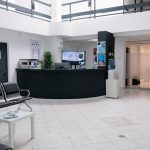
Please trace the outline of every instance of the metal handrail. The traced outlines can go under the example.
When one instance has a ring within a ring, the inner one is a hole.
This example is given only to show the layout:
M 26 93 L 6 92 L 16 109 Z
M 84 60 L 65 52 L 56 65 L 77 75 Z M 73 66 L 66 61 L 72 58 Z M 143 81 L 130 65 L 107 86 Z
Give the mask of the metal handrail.
M 75 4 L 87 1 L 90 1 L 88 0 L 78 0 L 78 1 L 67 3 L 62 4 L 62 6 L 70 5 L 71 4 Z
M 27 8 L 22 6 L 20 6 L 16 4 L 10 3 L 8 0 L 4 1 L 0 0 L 0 5 L 2 5 L 6 7 L 7 8 L 0 7 L 0 8 L 5 9 L 9 11 L 11 11 L 22 14 L 36 18 L 41 20 L 48 21 L 50 22 L 51 20 L 51 16 L 40 12 L 35 11 L 33 7 L 32 8 L 32 4 L 34 4 L 34 2 L 37 2 L 41 4 L 46 6 L 51 7 L 51 4 L 48 4 L 38 0 L 31 0 L 31 8 Z M 8 8 L 10 7 L 15 9 L 16 10 L 12 10 Z M 43 18 L 38 18 L 41 17 Z M 35 15 L 37 16 L 34 16 Z
M 94 9 L 92 10 L 81 12 L 73 13 L 65 14 L 67 15 L 62 15 L 62 20 L 64 21 L 68 21 L 77 20 L 89 18 L 94 18 L 102 16 L 114 15 L 119 14 L 123 14 L 128 13 L 128 10 L 130 10 L 130 13 L 131 12 L 135 12 L 133 13 L 138 12 L 142 10 L 137 10 L 137 8 L 141 8 L 146 6 L 150 6 L 150 2 L 146 2 L 133 4 L 124 5 L 124 1 L 123 0 L 123 5 L 119 6 L 111 7 L 110 8 L 96 9 L 96 2 L 95 0 L 93 1 L 94 5 Z M 78 1 L 70 3 L 62 4 L 62 7 L 68 5 L 69 8 L 69 4 L 72 5 L 74 4 L 84 2 L 89 0 L 80 0 L 82 1 Z M 94 16 L 87 17 L 87 15 L 93 15 Z M 80 17 L 80 16 L 83 18 L 72 18 L 75 17 Z M 118 13 L 117 11 L 122 11 Z M 104 14 L 106 13 L 111 13 L 109 14 Z M 129 9 L 134 9 L 135 10 L 131 10 Z M 144 10 L 148 10 L 150 9 L 146 9 Z M 98 14 L 101 13 L 101 15 Z M 85 16 L 86 14 L 86 17 L 83 16 Z M 71 10 L 69 11 L 71 12 Z
M 44 2 L 38 0 L 34 0 L 34 1 L 47 6 L 51 7 L 51 4 L 48 4 Z

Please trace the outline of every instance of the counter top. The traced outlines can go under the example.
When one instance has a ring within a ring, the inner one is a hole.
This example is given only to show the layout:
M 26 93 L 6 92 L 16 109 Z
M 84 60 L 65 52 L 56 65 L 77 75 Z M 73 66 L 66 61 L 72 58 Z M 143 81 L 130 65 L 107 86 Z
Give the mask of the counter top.
M 94 71 L 95 72 L 101 70 L 106 70 L 106 68 L 100 68 L 98 69 L 16 69 L 17 71 L 21 71 L 25 72 L 23 71 L 36 72 L 86 72 L 91 71 L 89 72 Z

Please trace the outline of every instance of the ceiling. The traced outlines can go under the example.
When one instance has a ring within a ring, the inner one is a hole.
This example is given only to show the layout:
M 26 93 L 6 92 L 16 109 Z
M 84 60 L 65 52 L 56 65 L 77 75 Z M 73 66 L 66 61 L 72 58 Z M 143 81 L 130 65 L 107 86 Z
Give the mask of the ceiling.
M 121 38 L 127 39 L 125 40 L 129 43 L 150 43 L 150 30 L 142 30 L 140 31 L 134 31 L 126 32 L 118 33 L 114 33 L 114 37 Z M 97 42 L 97 36 L 96 34 L 94 35 L 79 36 L 69 37 L 64 37 L 63 40 L 65 41 L 72 42 L 70 41 L 84 43 L 85 41 L 85 43 L 89 42 L 87 43 L 92 42 Z

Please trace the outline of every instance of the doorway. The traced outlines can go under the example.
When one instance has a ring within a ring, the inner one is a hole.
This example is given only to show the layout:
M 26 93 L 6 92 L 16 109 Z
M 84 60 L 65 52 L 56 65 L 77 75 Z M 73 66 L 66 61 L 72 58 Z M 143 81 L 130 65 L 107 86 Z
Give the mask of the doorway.
M 7 58 L 7 43 L 0 43 L 0 83 L 7 82 L 8 82 L 8 73 Z
M 127 87 L 138 88 L 150 88 L 150 58 L 150 44 L 132 44 L 131 46 L 130 44 L 126 50 L 126 85 Z

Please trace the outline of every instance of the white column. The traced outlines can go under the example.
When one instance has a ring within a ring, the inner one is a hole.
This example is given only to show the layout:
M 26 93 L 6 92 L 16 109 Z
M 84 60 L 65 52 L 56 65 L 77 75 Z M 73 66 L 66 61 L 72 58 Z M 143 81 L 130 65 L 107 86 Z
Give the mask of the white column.
M 62 5 L 62 0 L 52 0 L 51 3 L 51 7 L 52 13 L 51 18 L 52 16 L 52 22 L 61 22 L 62 8 L 61 3 Z
M 48 48 L 46 49 L 52 53 L 53 62 L 56 63 L 60 63 L 61 61 L 61 55 L 62 47 L 60 46 L 60 42 L 64 42 L 63 41 L 60 37 L 54 36 L 52 37 L 50 37 L 48 41 L 48 47 L 47 45 Z
M 121 87 L 125 87 L 126 70 L 126 40 L 123 38 L 115 38 L 115 60 L 116 72 L 119 73 L 119 86 Z

